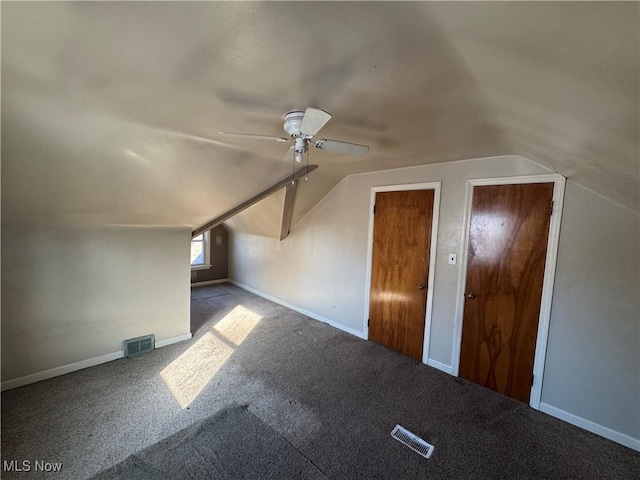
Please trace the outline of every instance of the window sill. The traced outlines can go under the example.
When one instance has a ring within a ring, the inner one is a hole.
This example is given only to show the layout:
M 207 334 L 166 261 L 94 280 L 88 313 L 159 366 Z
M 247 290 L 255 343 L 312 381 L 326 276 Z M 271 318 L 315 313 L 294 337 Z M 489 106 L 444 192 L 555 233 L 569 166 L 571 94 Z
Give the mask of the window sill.
M 192 265 L 191 267 L 191 271 L 202 270 L 208 269 L 212 267 L 211 266 L 210 264 L 205 264 L 207 265 Z

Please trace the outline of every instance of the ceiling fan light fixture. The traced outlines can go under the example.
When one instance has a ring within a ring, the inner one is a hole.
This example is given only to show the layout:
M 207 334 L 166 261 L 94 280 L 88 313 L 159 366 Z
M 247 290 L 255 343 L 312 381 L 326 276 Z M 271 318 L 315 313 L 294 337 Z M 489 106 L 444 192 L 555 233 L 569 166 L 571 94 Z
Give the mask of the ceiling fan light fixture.
M 307 152 L 308 148 L 307 144 L 308 140 L 302 137 L 295 137 L 294 154 L 294 159 L 296 162 L 301 163 L 303 159 L 303 154 Z

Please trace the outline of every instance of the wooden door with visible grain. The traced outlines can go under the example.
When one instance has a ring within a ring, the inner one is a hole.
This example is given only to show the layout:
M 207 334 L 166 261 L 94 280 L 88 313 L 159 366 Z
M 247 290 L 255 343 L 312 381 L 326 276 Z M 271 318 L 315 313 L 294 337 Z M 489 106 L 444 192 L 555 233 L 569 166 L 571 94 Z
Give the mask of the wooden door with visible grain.
M 541 302 L 554 183 L 535 183 L 531 184 L 476 186 L 473 191 L 470 225 L 462 337 L 459 375 L 474 382 L 524 402 L 529 402 L 533 375 L 533 368 Z
M 434 190 L 410 190 L 408 191 L 380 192 L 376 193 L 373 239 L 371 284 L 369 318 L 369 339 L 416 359 L 422 360 L 425 323 L 426 299 L 434 199 Z

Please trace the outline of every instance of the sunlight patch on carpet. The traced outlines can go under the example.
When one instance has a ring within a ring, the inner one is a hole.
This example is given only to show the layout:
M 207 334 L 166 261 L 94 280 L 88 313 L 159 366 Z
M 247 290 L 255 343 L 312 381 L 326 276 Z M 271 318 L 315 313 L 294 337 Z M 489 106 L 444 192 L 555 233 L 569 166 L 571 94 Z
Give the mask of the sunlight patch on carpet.
M 261 319 L 261 316 L 242 306 L 236 306 L 231 312 L 217 323 L 213 328 L 213 330 L 237 346 L 241 344 Z
M 205 388 L 235 350 L 246 338 L 263 317 L 242 306 L 236 306 L 233 310 L 217 323 L 210 332 L 206 333 L 182 354 L 161 371 L 160 376 L 179 405 L 183 409 L 189 406 Z

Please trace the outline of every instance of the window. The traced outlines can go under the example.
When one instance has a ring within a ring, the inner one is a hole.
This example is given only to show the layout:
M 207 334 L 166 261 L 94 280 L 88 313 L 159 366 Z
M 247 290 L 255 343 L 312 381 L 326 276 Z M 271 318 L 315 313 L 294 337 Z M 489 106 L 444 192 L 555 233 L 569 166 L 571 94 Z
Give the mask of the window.
M 194 270 L 210 268 L 209 259 L 209 231 L 192 238 L 191 245 L 191 269 Z

